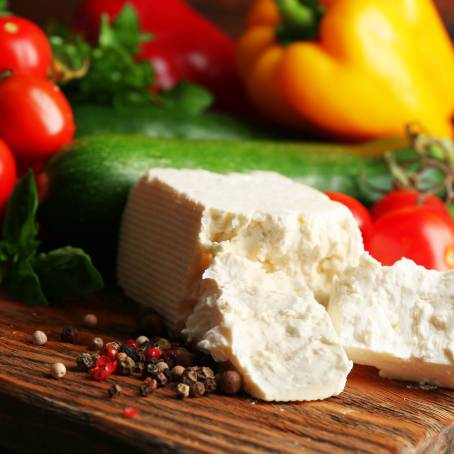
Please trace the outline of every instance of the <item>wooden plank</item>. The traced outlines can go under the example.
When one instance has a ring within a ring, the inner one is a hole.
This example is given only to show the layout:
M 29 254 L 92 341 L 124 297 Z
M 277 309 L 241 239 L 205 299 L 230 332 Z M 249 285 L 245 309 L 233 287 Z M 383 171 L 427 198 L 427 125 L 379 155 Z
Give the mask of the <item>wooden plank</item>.
M 137 335 L 133 306 L 120 305 L 109 298 L 107 302 L 96 300 L 88 306 L 81 304 L 60 308 L 32 308 L 6 301 L 0 301 L 0 446 L 10 450 L 45 452 L 79 452 L 91 450 L 97 452 L 226 452 L 244 453 L 261 452 L 290 453 L 294 452 L 343 453 L 352 451 L 366 453 L 413 452 L 428 453 L 454 450 L 454 392 L 446 390 L 424 391 L 413 385 L 381 379 L 373 368 L 355 367 L 349 378 L 347 388 L 341 396 L 320 402 L 279 404 L 258 402 L 245 396 L 231 397 L 216 395 L 183 401 L 177 400 L 170 388 L 161 389 L 148 398 L 139 397 L 138 390 L 140 379 L 133 377 L 115 377 L 104 383 L 94 382 L 74 367 L 77 353 L 86 350 L 85 346 L 61 343 L 59 337 L 62 327 L 69 324 L 77 325 L 87 311 L 96 313 L 101 321 L 99 327 L 93 330 L 81 329 L 81 340 L 86 343 L 92 335 L 100 335 L 106 339 L 124 339 Z M 48 376 L 49 363 L 62 360 L 69 368 L 65 380 L 57 381 Z M 41 348 L 30 343 L 30 337 L 35 328 L 48 332 L 49 342 Z M 120 383 L 125 391 L 118 398 L 108 399 L 107 390 L 112 383 Z M 140 413 L 134 420 L 121 417 L 124 407 L 131 405 L 140 407 Z

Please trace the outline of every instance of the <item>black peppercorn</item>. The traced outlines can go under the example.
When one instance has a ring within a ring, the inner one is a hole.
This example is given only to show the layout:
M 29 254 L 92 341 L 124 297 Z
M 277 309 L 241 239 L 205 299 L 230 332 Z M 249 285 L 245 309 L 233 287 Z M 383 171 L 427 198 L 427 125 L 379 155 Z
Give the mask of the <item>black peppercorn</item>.
M 61 335 L 61 340 L 65 342 L 72 343 L 76 343 L 78 333 L 77 329 L 71 326 L 67 326 L 63 328 Z
M 81 353 L 77 358 L 77 365 L 79 370 L 83 371 L 87 371 L 87 372 L 94 367 L 96 361 L 99 357 L 99 354 Z
M 113 385 L 109 388 L 108 393 L 109 397 L 113 398 L 114 397 L 118 395 L 122 392 L 122 389 L 120 385 L 116 384 L 114 385 Z
M 205 385 L 201 382 L 196 382 L 189 385 L 190 389 L 190 396 L 195 397 L 200 397 L 204 395 L 205 393 Z

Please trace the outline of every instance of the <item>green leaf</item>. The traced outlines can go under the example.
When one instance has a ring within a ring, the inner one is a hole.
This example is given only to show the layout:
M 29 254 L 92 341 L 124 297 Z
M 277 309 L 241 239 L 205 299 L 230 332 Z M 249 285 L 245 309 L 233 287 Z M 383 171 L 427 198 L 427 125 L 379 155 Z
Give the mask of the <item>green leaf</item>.
M 179 82 L 172 90 L 160 93 L 159 103 L 162 107 L 168 110 L 175 110 L 190 115 L 195 115 L 200 114 L 208 110 L 212 106 L 214 99 L 212 94 L 207 90 L 198 85 L 187 82 Z
M 6 285 L 9 295 L 14 299 L 30 305 L 48 305 L 48 300 L 42 290 L 40 280 L 37 274 L 35 273 L 30 259 L 24 259 L 13 265 L 9 273 Z
M 27 257 L 35 253 L 38 247 L 39 243 L 36 239 L 38 231 L 38 227 L 35 219 L 38 206 L 38 198 L 36 185 L 33 172 L 29 171 L 16 185 L 8 203 L 3 228 L 3 239 L 15 245 L 17 249 L 16 254 L 22 258 Z
M 8 0 L 0 0 L 0 16 L 10 15 L 11 14 L 9 10 L 9 4 Z
M 101 275 L 94 266 L 89 256 L 80 249 L 69 247 L 59 249 L 38 255 L 33 265 L 34 269 L 40 280 L 44 292 L 51 301 L 58 301 L 67 296 L 82 297 L 102 288 L 104 284 Z

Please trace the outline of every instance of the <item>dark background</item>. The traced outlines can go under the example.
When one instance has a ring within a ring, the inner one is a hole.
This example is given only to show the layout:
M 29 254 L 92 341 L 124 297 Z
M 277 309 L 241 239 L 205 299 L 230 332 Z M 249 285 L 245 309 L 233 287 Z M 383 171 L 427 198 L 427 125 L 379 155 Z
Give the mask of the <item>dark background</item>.
M 236 36 L 240 33 L 243 26 L 243 19 L 253 0 L 189 0 L 189 2 L 201 12 L 210 17 L 219 24 L 232 35 Z M 29 17 L 41 23 L 45 22 L 48 18 L 69 20 L 80 0 L 10 0 L 11 7 L 15 13 Z M 436 2 L 453 36 L 454 36 L 454 0 L 436 0 Z M 424 34 L 424 29 L 420 31 Z

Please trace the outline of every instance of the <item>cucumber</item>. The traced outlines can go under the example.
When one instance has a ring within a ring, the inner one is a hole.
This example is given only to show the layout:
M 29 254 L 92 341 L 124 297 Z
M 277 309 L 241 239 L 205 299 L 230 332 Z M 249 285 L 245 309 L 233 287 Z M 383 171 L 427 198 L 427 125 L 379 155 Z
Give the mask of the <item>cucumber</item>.
M 389 188 L 391 183 L 387 168 L 382 158 L 362 156 L 360 147 L 304 143 L 258 142 L 225 142 L 166 140 L 137 136 L 106 135 L 85 137 L 76 141 L 68 151 L 61 153 L 51 160 L 46 170 L 48 183 L 47 194 L 39 212 L 39 218 L 44 231 L 52 240 L 52 246 L 69 245 L 81 247 L 89 253 L 98 266 L 107 263 L 111 271 L 114 264 L 121 215 L 130 189 L 147 170 L 153 167 L 200 168 L 222 173 L 261 170 L 275 171 L 323 190 L 341 191 L 363 199 L 372 200 L 378 194 L 364 191 L 363 180 L 374 186 Z
M 215 140 L 237 140 L 282 139 L 282 135 L 224 114 L 210 112 L 190 115 L 173 111 L 169 111 L 152 106 L 146 107 L 141 106 L 112 108 L 96 105 L 79 104 L 73 106 L 74 114 L 77 127 L 77 136 L 81 137 L 89 135 L 108 134 L 140 134 L 151 137 Z

